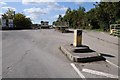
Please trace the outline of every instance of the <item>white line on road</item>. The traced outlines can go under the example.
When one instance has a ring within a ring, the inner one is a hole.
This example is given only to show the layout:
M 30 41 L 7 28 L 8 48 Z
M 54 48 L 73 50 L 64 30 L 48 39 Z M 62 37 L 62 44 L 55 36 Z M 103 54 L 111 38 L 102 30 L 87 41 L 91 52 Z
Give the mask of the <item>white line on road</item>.
M 81 70 L 84 72 L 85 72 L 97 75 L 105 76 L 109 78 L 118 78 L 118 76 L 106 73 L 94 70 L 84 68 L 84 69 Z
M 75 65 L 74 63 L 71 63 L 71 65 L 78 74 L 83 80 L 86 80 L 85 77 L 79 70 Z
M 105 61 L 112 65 L 118 68 L 120 68 L 120 67 L 113 63 L 107 60 Z

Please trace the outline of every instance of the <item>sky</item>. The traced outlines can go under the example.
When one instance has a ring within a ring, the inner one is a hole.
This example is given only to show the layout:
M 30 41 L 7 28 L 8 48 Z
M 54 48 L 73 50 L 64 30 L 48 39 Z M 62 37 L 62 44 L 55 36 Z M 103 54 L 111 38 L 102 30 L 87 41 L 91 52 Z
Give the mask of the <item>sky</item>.
M 0 15 L 1 15 L 7 11 L 9 7 L 11 9 L 12 9 L 17 13 L 21 13 L 25 14 L 27 18 L 31 18 L 32 22 L 36 24 L 41 24 L 39 23 L 43 20 L 44 21 L 49 21 L 49 22 L 51 25 L 53 21 L 57 20 L 58 16 L 60 15 L 64 16 L 67 9 L 70 8 L 73 10 L 74 9 L 78 9 L 79 7 L 80 6 L 85 7 L 86 11 L 89 11 L 90 9 L 94 8 L 94 5 L 92 5 L 96 2 L 34 2 L 20 1 L 16 2 L 12 1 L 13 2 L 0 2 L 0 8 L 1 6 Z

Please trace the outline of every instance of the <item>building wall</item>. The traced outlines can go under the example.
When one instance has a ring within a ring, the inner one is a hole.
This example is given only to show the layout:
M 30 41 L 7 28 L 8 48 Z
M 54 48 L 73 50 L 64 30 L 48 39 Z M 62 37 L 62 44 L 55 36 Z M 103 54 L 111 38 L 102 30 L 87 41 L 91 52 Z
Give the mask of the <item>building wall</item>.
M 49 22 L 42 22 L 41 25 L 48 25 Z

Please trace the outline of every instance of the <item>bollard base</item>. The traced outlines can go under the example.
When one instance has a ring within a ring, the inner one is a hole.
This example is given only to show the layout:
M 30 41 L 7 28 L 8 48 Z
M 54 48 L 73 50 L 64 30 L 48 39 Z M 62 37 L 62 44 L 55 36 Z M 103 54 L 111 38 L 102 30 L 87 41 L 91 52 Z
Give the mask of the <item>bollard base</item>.
M 99 54 L 101 53 L 97 53 L 97 52 L 92 50 L 87 46 L 84 45 L 79 47 L 76 47 L 68 45 L 62 45 L 64 46 L 60 46 L 60 49 L 71 61 L 76 62 L 80 62 L 84 63 L 88 62 L 99 61 L 104 60 L 106 59 Z

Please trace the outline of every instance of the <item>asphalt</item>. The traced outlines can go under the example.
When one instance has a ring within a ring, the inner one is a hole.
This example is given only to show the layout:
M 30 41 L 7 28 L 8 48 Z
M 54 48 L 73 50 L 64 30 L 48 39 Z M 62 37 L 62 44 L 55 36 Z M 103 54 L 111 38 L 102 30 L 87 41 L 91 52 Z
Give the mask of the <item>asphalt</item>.
M 83 44 L 87 45 L 92 49 L 100 53 L 108 60 L 112 62 L 117 65 L 118 65 L 118 54 L 119 56 L 118 52 L 119 48 L 118 50 L 119 46 L 118 44 L 120 44 L 118 42 L 119 38 L 114 36 L 110 36 L 109 34 L 101 32 L 100 33 L 96 32 L 92 32 L 94 31 L 90 32 L 88 30 L 87 34 L 85 31 L 83 34 Z M 91 37 L 91 35 L 93 36 L 95 37 Z
M 58 49 L 60 45 L 69 44 L 73 43 L 73 33 L 61 33 L 52 29 L 44 29 L 40 30 L 36 30 L 8 31 L 3 31 L 2 34 L 2 77 L 5 78 L 81 78 L 71 65 L 70 66 L 71 63 L 76 64 L 76 66 L 79 70 L 85 77 L 86 78 L 105 78 L 106 76 L 94 74 L 89 73 L 84 71 L 84 69 L 88 69 L 106 73 L 113 75 L 118 76 L 118 68 L 115 66 L 113 64 L 117 65 L 118 65 L 118 42 L 116 41 L 119 39 L 113 36 L 112 37 L 107 34 L 106 34 L 102 36 L 102 34 L 104 33 L 88 32 L 83 32 L 83 44 L 89 46 L 90 48 L 91 49 L 101 53 L 105 58 L 113 63 L 111 64 L 105 61 L 103 63 L 103 61 L 88 63 L 76 63 L 69 61 L 63 53 Z M 105 42 L 108 41 L 110 39 L 114 42 L 113 43 L 109 42 Z M 101 36 L 96 36 L 96 34 L 100 34 Z M 106 38 L 109 37 L 111 37 L 110 38 Z
M 53 30 L 36 30 L 30 31 L 25 30 L 21 31 L 6 31 L 2 33 L 2 55 L 3 62 L 2 60 L 2 71 L 3 69 L 2 76 L 4 78 L 79 78 L 79 77 L 72 67 L 70 65 L 70 61 L 59 51 L 58 46 L 67 42 L 67 36 L 66 38 L 64 37 L 68 35 L 64 35 L 61 33 L 56 32 Z

